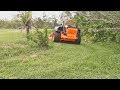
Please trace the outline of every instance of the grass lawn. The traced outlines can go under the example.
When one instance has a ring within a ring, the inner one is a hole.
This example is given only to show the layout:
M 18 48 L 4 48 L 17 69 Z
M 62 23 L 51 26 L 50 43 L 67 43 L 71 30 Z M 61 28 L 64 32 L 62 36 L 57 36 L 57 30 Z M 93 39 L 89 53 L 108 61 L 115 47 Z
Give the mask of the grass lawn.
M 81 45 L 72 44 L 68 43 L 55 43 L 50 41 L 50 48 L 48 49 L 31 48 L 27 43 L 26 36 L 25 38 L 25 33 L 21 33 L 20 31 L 16 30 L 12 30 L 0 29 L 0 78 L 5 79 L 85 79 L 113 79 L 120 79 L 120 46 L 119 44 L 111 43 L 101 43 L 89 44 L 82 42 L 81 41 Z

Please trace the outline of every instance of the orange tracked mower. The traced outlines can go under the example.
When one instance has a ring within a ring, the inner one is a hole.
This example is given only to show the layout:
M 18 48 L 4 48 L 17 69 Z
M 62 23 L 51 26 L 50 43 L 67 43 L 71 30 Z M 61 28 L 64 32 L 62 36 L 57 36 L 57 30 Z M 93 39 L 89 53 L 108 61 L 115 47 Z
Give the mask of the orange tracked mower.
M 64 25 L 64 23 L 63 21 L 63 25 L 57 26 L 55 26 L 54 31 L 55 32 L 52 32 L 49 38 L 51 40 L 55 42 L 66 41 L 75 42 L 73 43 L 80 44 L 81 43 L 81 39 L 80 30 L 77 26 L 77 25 L 76 23 L 76 27 L 74 27 L 71 25 Z

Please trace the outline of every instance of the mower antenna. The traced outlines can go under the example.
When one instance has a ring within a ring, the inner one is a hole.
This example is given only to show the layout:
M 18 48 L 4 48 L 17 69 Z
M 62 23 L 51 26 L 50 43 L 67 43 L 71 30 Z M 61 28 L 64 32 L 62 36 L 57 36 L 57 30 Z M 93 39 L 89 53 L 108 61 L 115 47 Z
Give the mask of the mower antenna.
M 63 20 L 63 34 L 66 35 L 65 26 L 65 22 Z
M 63 31 L 64 29 L 65 24 L 63 20 Z

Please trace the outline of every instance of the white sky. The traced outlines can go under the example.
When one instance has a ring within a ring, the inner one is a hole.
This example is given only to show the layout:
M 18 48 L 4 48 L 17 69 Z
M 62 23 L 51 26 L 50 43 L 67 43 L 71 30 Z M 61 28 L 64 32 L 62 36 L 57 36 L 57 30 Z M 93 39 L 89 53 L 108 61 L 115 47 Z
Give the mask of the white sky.
M 43 12 L 45 12 L 45 13 L 48 17 L 52 17 L 50 16 L 54 15 L 58 17 L 62 12 L 63 11 L 32 11 L 33 13 L 33 18 L 38 17 L 42 17 L 43 16 Z M 14 17 L 16 17 L 14 16 L 18 14 L 18 11 L 0 11 L 0 19 L 9 19 L 9 20 L 13 18 Z

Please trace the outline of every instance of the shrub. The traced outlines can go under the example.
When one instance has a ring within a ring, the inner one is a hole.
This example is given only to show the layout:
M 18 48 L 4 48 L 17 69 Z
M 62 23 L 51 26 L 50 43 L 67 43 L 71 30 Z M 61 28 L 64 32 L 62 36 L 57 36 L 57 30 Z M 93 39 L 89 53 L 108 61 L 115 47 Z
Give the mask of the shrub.
M 105 30 L 102 28 L 111 28 L 112 26 L 112 24 L 101 20 L 92 20 L 90 21 L 87 17 L 83 16 L 79 16 L 76 18 L 76 22 L 77 21 L 79 26 L 81 29 L 81 35 L 84 41 L 92 43 L 99 42 L 107 42 L 105 41 L 110 42 L 114 42 L 119 43 L 120 41 L 120 35 L 117 31 L 116 33 L 116 30 Z
M 45 28 L 44 31 L 36 30 L 36 31 L 32 33 L 27 35 L 27 40 L 28 40 L 30 45 L 32 46 L 36 46 L 41 48 L 44 47 L 48 47 L 49 46 L 48 43 L 47 30 L 47 28 Z

